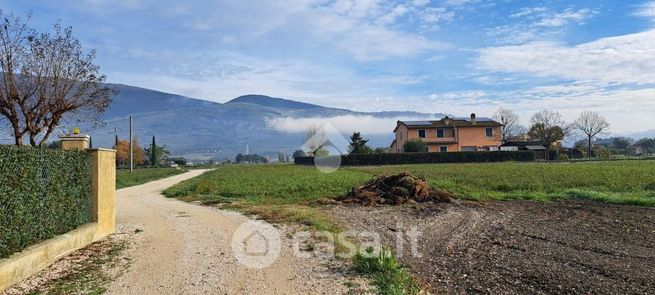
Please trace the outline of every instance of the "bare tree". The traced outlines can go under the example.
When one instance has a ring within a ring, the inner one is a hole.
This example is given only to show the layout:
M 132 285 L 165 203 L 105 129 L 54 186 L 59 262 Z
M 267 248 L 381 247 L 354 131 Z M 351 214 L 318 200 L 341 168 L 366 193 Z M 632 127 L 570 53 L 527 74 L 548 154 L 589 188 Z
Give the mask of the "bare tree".
M 305 140 L 305 147 L 309 150 L 308 153 L 310 156 L 314 156 L 326 146 L 329 144 L 328 136 L 324 129 L 324 125 L 317 123 L 313 123 L 308 126 L 306 135 Z
M 99 73 L 99 67 L 93 63 L 95 56 L 95 51 L 84 53 L 78 40 L 73 37 L 71 27 L 63 28 L 57 23 L 52 33 L 39 33 L 29 28 L 26 21 L 12 15 L 4 15 L 1 10 L 2 26 L 0 30 L 0 65 L 2 72 L 0 79 L 0 114 L 6 118 L 12 128 L 16 145 L 23 145 L 24 136 L 28 135 L 30 145 L 34 146 L 46 143 L 49 137 L 64 120 L 92 121 L 109 106 L 114 89 L 103 83 L 106 77 Z
M 584 134 L 587 138 L 588 148 L 588 157 L 592 157 L 592 140 L 596 135 L 605 133 L 608 129 L 610 125 L 605 119 L 596 112 L 590 111 L 583 111 L 580 116 L 574 123 L 574 127 Z
M 542 142 L 546 148 L 546 159 L 548 159 L 550 147 L 555 143 L 564 139 L 564 137 L 570 132 L 570 126 L 565 122 L 557 111 L 543 110 L 534 114 L 531 119 L 531 123 L 532 125 L 528 133 L 529 137 L 534 140 L 538 140 Z
M 520 124 L 518 115 L 513 112 L 512 110 L 499 107 L 495 113 L 493 114 L 492 118 L 502 124 L 501 131 L 501 140 L 504 142 L 508 140 L 513 139 L 524 133 L 525 133 L 525 128 L 522 126 Z

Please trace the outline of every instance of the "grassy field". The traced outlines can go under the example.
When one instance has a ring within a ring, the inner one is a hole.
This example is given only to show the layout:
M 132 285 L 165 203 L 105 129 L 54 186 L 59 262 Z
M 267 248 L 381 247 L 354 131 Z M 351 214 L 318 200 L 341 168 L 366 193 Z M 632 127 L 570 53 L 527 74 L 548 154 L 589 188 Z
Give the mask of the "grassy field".
M 378 174 L 406 171 L 425 177 L 430 185 L 453 192 L 458 198 L 475 200 L 494 199 L 505 200 L 516 199 L 549 200 L 567 198 L 591 199 L 613 203 L 655 206 L 655 161 L 624 161 L 569 163 L 509 163 L 459 164 L 437 164 L 361 167 L 343 168 L 334 173 L 324 174 L 312 167 L 288 165 L 241 165 L 223 166 L 213 171 L 168 189 L 165 194 L 170 197 L 185 197 L 208 202 L 237 202 L 253 205 L 307 204 L 312 201 L 345 193 L 354 185 L 358 184 Z
M 164 192 L 166 196 L 207 203 L 222 203 L 225 207 L 256 214 L 273 221 L 304 223 L 318 229 L 337 230 L 328 218 L 313 206 L 315 201 L 344 194 L 353 186 L 357 185 L 378 174 L 406 171 L 425 177 L 431 186 L 447 190 L 462 199 L 477 200 L 495 199 L 500 200 L 524 199 L 546 201 L 560 199 L 588 199 L 610 203 L 655 206 L 655 160 L 570 163 L 512 163 L 454 164 L 436 164 L 342 168 L 335 173 L 325 174 L 312 167 L 288 165 L 239 165 L 223 166 L 205 174 L 172 187 Z
M 116 185 L 117 189 L 138 185 L 151 181 L 186 172 L 187 171 L 183 169 L 169 168 L 144 168 L 142 169 L 135 169 L 132 173 L 127 169 L 121 169 L 117 170 L 116 181 Z

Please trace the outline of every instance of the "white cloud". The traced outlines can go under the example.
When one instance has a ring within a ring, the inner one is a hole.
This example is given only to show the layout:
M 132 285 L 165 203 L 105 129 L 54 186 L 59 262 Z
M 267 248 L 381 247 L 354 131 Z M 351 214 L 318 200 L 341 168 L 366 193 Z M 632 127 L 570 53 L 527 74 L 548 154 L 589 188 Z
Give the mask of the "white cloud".
M 335 127 L 340 132 L 346 134 L 354 132 L 361 132 L 365 134 L 371 135 L 390 134 L 395 127 L 397 120 L 402 120 L 425 119 L 416 117 L 411 118 L 405 117 L 380 118 L 367 115 L 343 115 L 345 116 L 323 117 L 297 118 L 287 117 L 267 119 L 266 123 L 268 128 L 281 132 L 292 133 L 303 133 L 307 131 L 307 127 L 316 123 L 321 124 L 328 123 Z
M 452 22 L 455 16 L 455 13 L 443 7 L 430 7 L 423 10 L 420 14 L 420 18 L 423 24 L 423 26 L 430 27 L 438 25 L 440 23 L 447 23 Z
M 572 24 L 582 25 L 598 13 L 598 10 L 589 8 L 575 9 L 570 7 L 562 10 L 556 11 L 550 8 L 541 6 L 524 7 L 509 15 L 512 23 L 499 25 L 486 29 L 486 34 L 495 38 L 498 44 L 521 44 L 529 41 L 546 40 L 556 40 L 564 34 L 566 26 Z
M 595 85 L 579 84 L 564 84 L 509 91 L 466 91 L 435 94 L 422 99 L 416 97 L 416 101 L 421 101 L 424 107 L 431 108 L 440 108 L 439 111 L 461 116 L 474 112 L 480 116 L 491 116 L 496 109 L 500 106 L 512 109 L 518 113 L 523 124 L 527 125 L 532 114 L 546 107 L 560 112 L 565 120 L 573 122 L 583 110 L 593 110 L 598 112 L 610 122 L 612 131 L 618 134 L 624 134 L 652 129 L 652 115 L 655 111 L 655 88 L 609 90 Z
M 480 3 L 480 0 L 446 0 L 445 3 L 446 5 L 455 6 L 462 6 L 468 4 Z
M 529 16 L 537 14 L 541 14 L 546 12 L 550 10 L 549 9 L 545 7 L 525 7 L 520 9 L 516 12 L 510 15 L 510 18 L 517 18 Z
M 562 44 L 553 42 L 534 42 L 520 45 L 483 48 L 477 61 L 477 68 L 485 71 L 515 73 L 526 73 L 541 77 L 552 77 L 580 81 L 592 81 L 600 83 L 639 84 L 646 84 L 655 83 L 655 29 L 639 33 L 599 39 L 595 41 L 574 46 L 566 46 Z
M 637 16 L 652 18 L 655 22 L 655 1 L 649 1 L 640 6 L 634 14 Z
M 586 8 L 584 9 L 575 10 L 571 9 L 567 9 L 562 12 L 543 16 L 535 25 L 541 26 L 550 27 L 558 27 L 566 25 L 570 23 L 583 23 L 587 19 L 596 14 L 596 12 Z

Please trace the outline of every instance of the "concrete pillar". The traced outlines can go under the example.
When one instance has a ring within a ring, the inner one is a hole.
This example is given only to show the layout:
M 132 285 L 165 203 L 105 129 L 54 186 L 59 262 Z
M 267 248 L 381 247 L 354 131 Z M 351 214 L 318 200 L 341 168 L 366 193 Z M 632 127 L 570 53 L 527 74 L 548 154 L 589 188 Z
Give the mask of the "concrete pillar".
M 87 151 L 90 155 L 92 159 L 92 188 L 93 196 L 92 217 L 98 225 L 98 229 L 94 238 L 94 240 L 100 239 L 116 231 L 116 199 L 115 194 L 116 170 L 115 163 L 116 151 L 108 149 L 88 149 Z
M 66 150 L 85 150 L 89 148 L 90 136 L 88 135 L 79 135 L 63 136 L 59 136 L 60 140 L 61 149 Z

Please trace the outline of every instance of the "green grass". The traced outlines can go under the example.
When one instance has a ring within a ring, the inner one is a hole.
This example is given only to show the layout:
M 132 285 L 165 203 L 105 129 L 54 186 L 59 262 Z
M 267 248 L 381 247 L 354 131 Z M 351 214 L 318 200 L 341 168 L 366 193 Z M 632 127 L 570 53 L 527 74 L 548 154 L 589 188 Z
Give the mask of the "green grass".
M 132 172 L 129 171 L 129 169 L 121 169 L 117 170 L 116 177 L 116 185 L 117 189 L 138 185 L 151 181 L 160 179 L 165 178 L 169 176 L 180 174 L 187 171 L 183 169 L 169 168 L 143 168 L 141 169 L 136 169 Z
M 655 206 L 655 161 L 645 160 L 643 161 L 622 161 L 567 163 L 499 163 L 477 164 L 415 165 L 408 166 L 357 168 L 361 171 L 368 171 L 374 174 L 381 173 L 390 173 L 403 169 L 425 177 L 431 186 L 438 187 L 452 192 L 461 198 L 476 200 L 493 199 L 504 200 L 523 199 L 547 201 L 558 199 L 587 199 L 618 204 L 629 204 L 647 206 Z
M 373 283 L 377 288 L 378 293 L 383 295 L 418 294 L 420 290 L 405 268 L 399 265 L 393 252 L 389 250 L 383 249 L 375 256 L 373 248 L 367 248 L 364 255 L 357 255 L 354 259 L 354 269 L 357 273 L 371 277 Z
M 546 201 L 560 199 L 586 199 L 611 203 L 655 206 L 655 160 L 623 161 L 568 163 L 517 163 L 435 164 L 359 167 L 343 168 L 334 173 L 325 174 L 312 167 L 288 165 L 240 165 L 222 166 L 210 172 L 172 187 L 164 192 L 166 196 L 211 203 L 225 203 L 240 207 L 302 205 L 309 206 L 314 201 L 343 194 L 353 186 L 361 183 L 378 174 L 408 171 L 420 176 L 424 176 L 430 185 L 453 192 L 458 198 L 473 200 L 484 200 L 488 199 L 507 200 L 521 199 Z

